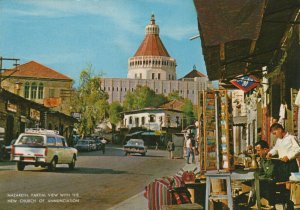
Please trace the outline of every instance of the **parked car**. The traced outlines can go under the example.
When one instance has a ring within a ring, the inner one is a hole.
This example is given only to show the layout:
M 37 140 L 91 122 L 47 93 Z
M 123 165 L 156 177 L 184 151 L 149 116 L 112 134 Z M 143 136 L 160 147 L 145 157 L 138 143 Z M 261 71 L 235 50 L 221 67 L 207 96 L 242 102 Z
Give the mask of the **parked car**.
M 79 140 L 75 146 L 75 148 L 79 151 L 94 151 L 98 148 L 97 147 L 95 140 L 87 139 L 83 139 Z
M 127 155 L 133 153 L 137 153 L 143 155 L 141 156 L 145 156 L 147 151 L 147 149 L 144 144 L 144 141 L 141 139 L 131 139 L 125 144 L 123 150 L 124 148 L 125 155 Z
M 77 158 L 77 150 L 74 148 L 68 146 L 66 141 L 64 137 L 59 135 L 57 131 L 52 130 L 38 129 L 26 129 L 24 133 L 20 134 L 15 143 L 11 147 L 11 161 L 17 162 L 17 170 L 21 171 L 24 170 L 25 166 L 30 165 L 45 167 L 47 167 L 49 171 L 54 171 L 57 164 L 68 164 L 70 169 L 74 169 Z

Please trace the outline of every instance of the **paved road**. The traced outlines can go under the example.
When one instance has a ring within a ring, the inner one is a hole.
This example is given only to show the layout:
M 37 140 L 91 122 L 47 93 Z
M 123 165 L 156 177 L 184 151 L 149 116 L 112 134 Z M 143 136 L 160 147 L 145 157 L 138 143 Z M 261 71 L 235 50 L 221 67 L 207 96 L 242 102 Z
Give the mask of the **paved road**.
M 75 169 L 71 172 L 66 165 L 62 165 L 54 172 L 47 172 L 47 170 L 39 167 L 27 166 L 24 171 L 20 172 L 15 170 L 15 165 L 10 164 L 0 163 L 0 209 L 64 209 L 92 209 L 103 210 L 113 206 L 141 192 L 148 183 L 153 179 L 168 175 L 173 175 L 186 164 L 183 159 L 171 160 L 167 158 L 168 155 L 166 151 L 149 150 L 145 157 L 137 155 L 125 156 L 121 148 L 113 146 L 108 146 L 104 155 L 99 151 L 81 153 Z

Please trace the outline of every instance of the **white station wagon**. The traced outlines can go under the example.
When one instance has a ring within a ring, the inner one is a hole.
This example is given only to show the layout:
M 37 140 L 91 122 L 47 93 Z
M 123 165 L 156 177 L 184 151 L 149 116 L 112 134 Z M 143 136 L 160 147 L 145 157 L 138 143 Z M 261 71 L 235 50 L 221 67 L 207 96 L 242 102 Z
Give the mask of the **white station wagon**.
M 58 131 L 41 129 L 26 129 L 24 133 L 20 134 L 18 138 L 14 144 L 11 149 L 11 161 L 17 162 L 17 169 L 20 171 L 24 170 L 26 165 L 33 165 L 37 167 L 39 166 L 48 168 L 48 171 L 54 171 L 56 168 L 56 164 L 68 164 L 70 169 L 74 169 L 77 158 L 77 149 L 68 146 L 66 141 L 64 137 L 59 135 Z

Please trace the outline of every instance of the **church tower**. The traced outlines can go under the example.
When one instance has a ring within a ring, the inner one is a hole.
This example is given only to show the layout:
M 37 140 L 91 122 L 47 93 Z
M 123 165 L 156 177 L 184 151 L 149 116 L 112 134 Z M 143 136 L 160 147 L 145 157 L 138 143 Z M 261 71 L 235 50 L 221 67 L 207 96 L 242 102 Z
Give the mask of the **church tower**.
M 155 16 L 152 14 L 150 22 L 146 27 L 145 32 L 145 37 L 143 41 L 133 57 L 129 58 L 128 63 L 128 79 L 140 79 L 163 80 L 176 80 L 176 60 L 170 56 L 168 52 L 162 42 L 159 36 L 159 26 L 155 24 Z

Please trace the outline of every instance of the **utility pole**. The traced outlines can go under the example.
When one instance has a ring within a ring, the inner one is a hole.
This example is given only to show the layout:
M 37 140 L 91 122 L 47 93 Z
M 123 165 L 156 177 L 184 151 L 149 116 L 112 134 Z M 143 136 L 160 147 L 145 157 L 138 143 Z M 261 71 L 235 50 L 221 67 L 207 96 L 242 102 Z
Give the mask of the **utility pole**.
M 12 58 L 6 58 L 0 57 L 0 91 L 2 88 L 2 81 L 3 81 L 8 78 L 18 70 L 17 68 L 15 71 L 14 71 L 9 75 L 5 76 L 5 78 L 3 78 L 3 75 L 2 75 L 5 70 L 12 70 L 10 69 L 3 68 L 3 61 L 13 61 L 11 62 L 15 61 L 14 62 L 13 66 L 17 67 L 20 64 L 18 63 L 20 59 Z

